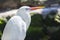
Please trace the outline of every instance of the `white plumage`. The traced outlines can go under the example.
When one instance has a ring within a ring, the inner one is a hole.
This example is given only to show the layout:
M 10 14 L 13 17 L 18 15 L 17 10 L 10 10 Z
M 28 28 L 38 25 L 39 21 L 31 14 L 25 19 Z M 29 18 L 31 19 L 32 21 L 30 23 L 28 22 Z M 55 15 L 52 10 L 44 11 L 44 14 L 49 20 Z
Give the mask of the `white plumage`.
M 10 19 L 5 27 L 2 38 L 2 40 L 23 40 L 25 38 L 26 32 L 26 25 L 24 21 L 23 21 L 21 17 L 17 16 L 15 16 Z M 20 23 L 19 21 L 20 19 Z
M 47 14 L 50 14 L 46 12 L 50 12 L 52 10 L 48 9 L 50 10 L 43 9 L 39 9 L 31 11 L 31 8 L 27 6 L 22 6 L 24 7 L 19 8 L 15 16 L 12 17 L 7 23 L 4 29 L 3 34 L 1 40 L 24 40 L 26 36 L 26 32 L 29 27 L 29 26 L 31 22 L 31 18 L 30 13 L 38 13 L 43 15 L 44 18 Z
M 31 11 L 27 9 L 31 8 L 27 6 L 24 6 L 20 8 L 15 16 L 12 17 L 7 23 L 4 29 L 3 34 L 1 40 L 24 40 L 26 35 L 26 32 L 30 24 L 31 20 L 30 14 L 27 12 Z

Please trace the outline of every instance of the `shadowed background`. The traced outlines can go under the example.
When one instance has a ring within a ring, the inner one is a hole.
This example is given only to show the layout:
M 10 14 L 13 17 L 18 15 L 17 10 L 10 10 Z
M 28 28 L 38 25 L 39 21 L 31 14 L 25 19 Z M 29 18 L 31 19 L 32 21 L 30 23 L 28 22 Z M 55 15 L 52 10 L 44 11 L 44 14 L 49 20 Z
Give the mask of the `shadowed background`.
M 60 23 L 59 23 L 55 21 L 54 20 L 54 19 L 49 18 L 49 15 L 47 15 L 47 16 L 44 20 L 42 16 L 42 15 L 37 14 L 33 16 L 32 15 L 32 20 L 30 21 L 32 21 L 30 26 L 27 32 L 27 36 L 26 36 L 25 40 L 60 40 Z M 29 1 L 25 0 L 26 1 L 18 0 L 0 0 L 0 12 L 3 12 L 8 11 L 13 9 L 17 9 L 22 6 L 24 5 L 33 6 L 38 6 L 42 5 L 46 6 L 46 7 L 51 5 L 52 4 L 58 4 L 56 3 L 60 4 L 60 1 L 58 0 L 54 0 L 40 1 L 28 0 Z M 3 17 L 1 20 L 0 18 L 0 40 L 3 32 L 3 30 L 6 24 L 6 22 Z M 9 17 L 4 18 L 8 20 L 11 18 Z M 48 3 L 48 4 L 47 5 L 47 3 Z

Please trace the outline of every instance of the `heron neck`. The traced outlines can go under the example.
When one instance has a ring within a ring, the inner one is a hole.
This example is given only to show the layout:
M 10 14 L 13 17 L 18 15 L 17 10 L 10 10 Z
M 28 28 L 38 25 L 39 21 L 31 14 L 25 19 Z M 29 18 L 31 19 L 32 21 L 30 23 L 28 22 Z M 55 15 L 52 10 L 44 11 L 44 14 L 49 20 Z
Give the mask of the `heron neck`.
M 28 25 L 29 26 L 31 21 L 31 17 L 29 13 L 27 12 L 21 12 L 23 13 L 19 12 L 17 15 L 21 17 L 26 24 L 26 25 L 28 29 Z

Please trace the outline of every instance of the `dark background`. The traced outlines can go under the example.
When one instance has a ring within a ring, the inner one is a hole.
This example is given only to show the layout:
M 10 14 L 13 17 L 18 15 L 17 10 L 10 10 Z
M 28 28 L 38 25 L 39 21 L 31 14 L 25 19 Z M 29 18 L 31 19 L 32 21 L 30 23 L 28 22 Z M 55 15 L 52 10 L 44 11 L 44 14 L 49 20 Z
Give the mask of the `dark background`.
M 54 19 L 49 18 L 49 15 L 47 15 L 47 16 L 44 20 L 42 16 L 42 15 L 37 14 L 33 16 L 32 17 L 32 21 L 30 26 L 27 32 L 27 36 L 26 36 L 25 40 L 60 40 L 60 23 L 59 23 L 55 21 L 54 20 Z M 30 0 L 29 2 L 29 0 L 25 2 L 21 2 L 21 0 L 0 0 L 0 12 L 9 11 L 7 10 L 17 9 L 22 6 L 24 5 L 33 6 L 38 6 L 42 5 L 47 7 L 48 5 L 48 7 L 52 4 L 58 4 L 56 3 L 60 4 L 60 0 L 48 0 L 43 3 L 39 1 Z M 3 32 L 4 26 L 5 28 L 6 23 L 3 19 L 0 19 L 0 40 Z M 9 17 L 5 18 L 7 19 L 11 18 Z M 33 5 L 33 3 L 34 3 L 34 4 Z M 39 5 L 39 3 L 40 3 L 40 4 Z

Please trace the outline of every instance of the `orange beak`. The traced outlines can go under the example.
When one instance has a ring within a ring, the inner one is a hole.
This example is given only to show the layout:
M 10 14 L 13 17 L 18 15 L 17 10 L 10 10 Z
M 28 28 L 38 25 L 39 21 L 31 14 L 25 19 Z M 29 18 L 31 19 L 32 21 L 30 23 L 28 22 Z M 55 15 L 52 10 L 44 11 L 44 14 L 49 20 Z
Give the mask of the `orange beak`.
M 41 9 L 42 8 L 46 8 L 43 6 L 39 6 L 37 7 L 31 7 L 31 10 Z

